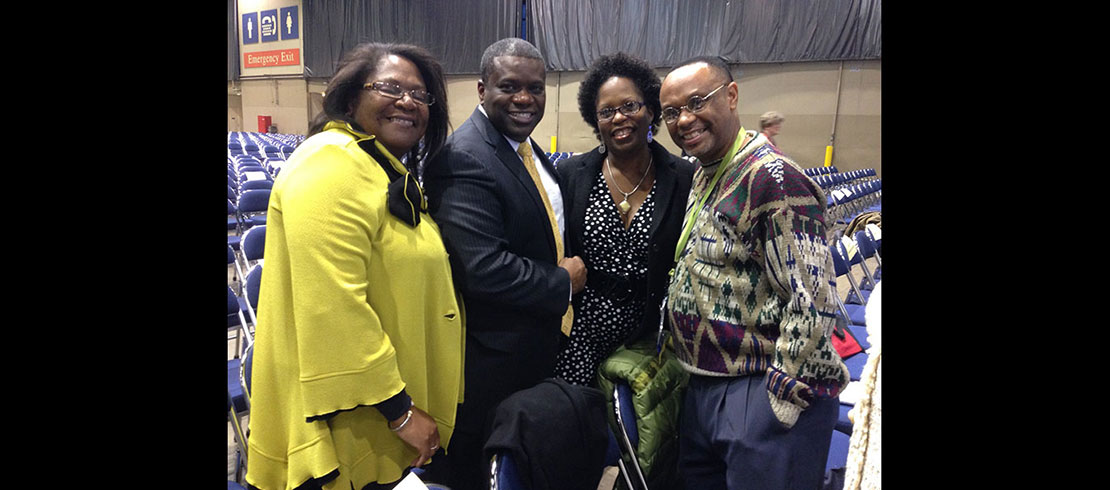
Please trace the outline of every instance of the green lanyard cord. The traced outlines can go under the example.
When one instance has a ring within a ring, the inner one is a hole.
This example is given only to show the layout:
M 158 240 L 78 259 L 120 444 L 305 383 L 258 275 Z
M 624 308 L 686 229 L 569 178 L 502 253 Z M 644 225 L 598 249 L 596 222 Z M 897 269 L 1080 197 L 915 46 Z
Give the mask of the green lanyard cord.
M 746 136 L 746 131 L 741 127 L 735 140 L 729 150 L 719 164 L 707 189 L 703 194 L 696 206 L 688 213 L 682 236 L 675 250 L 674 261 L 676 265 L 679 258 L 686 245 L 698 213 L 704 205 L 710 194 L 712 194 L 719 179 L 723 173 L 723 168 L 730 163 L 737 153 L 741 152 L 741 144 Z M 667 340 L 666 335 L 665 325 L 668 296 L 664 296 L 660 309 L 660 315 L 656 346 L 658 357 L 661 361 L 664 344 Z M 668 284 L 673 278 L 675 267 L 673 265 L 668 274 Z M 756 140 L 753 138 L 748 142 Z
M 691 231 L 698 215 L 708 197 L 714 192 L 716 184 L 723 173 L 723 168 L 730 163 L 737 153 L 741 152 L 741 144 L 747 135 L 745 129 L 741 127 L 736 139 L 728 152 L 718 165 L 713 178 L 697 204 L 688 214 L 681 238 L 675 250 L 674 260 L 676 264 L 689 239 Z M 670 272 L 673 276 L 673 267 Z

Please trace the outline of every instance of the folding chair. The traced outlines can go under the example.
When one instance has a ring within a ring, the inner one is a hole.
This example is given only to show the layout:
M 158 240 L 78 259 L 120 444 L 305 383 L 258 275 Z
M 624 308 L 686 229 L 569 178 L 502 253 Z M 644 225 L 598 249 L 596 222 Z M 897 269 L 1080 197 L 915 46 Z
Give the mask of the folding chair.
M 848 295 L 848 299 L 841 300 L 839 296 L 839 292 L 836 293 L 837 301 L 843 304 L 863 304 L 861 303 L 852 303 L 847 300 L 853 298 L 853 293 L 855 298 L 862 298 L 866 299 L 867 295 L 863 294 L 851 273 L 847 262 L 844 257 L 845 252 L 842 252 L 843 245 L 838 240 L 829 246 L 831 256 L 833 260 L 835 274 L 838 279 L 841 277 L 847 277 L 851 287 Z M 852 318 L 848 311 L 843 311 L 846 318 Z
M 490 467 L 491 481 L 491 490 L 528 490 L 525 486 L 522 480 L 519 469 L 511 456 L 508 452 L 497 452 L 491 459 Z
M 245 277 L 244 286 L 243 309 L 247 310 L 251 325 L 257 328 L 257 317 L 256 312 L 258 307 L 260 284 L 263 268 L 262 264 L 258 264 L 251 268 Z
M 876 268 L 881 270 L 881 228 L 873 223 L 865 225 L 864 230 L 872 244 L 875 251 L 875 256 L 878 267 Z
M 240 251 L 243 257 L 243 266 L 242 270 L 248 270 L 257 263 L 263 260 L 264 256 L 266 225 L 262 224 L 249 229 L 242 235 L 241 242 Z
M 238 260 L 237 255 L 232 247 L 229 244 L 228 249 L 228 262 L 227 262 L 229 277 L 228 281 L 229 287 L 234 284 L 235 286 L 235 291 L 241 292 L 241 283 L 240 278 L 242 277 L 239 273 Z
M 878 263 L 878 259 L 874 243 L 865 230 L 858 230 L 855 234 L 857 246 L 862 257 L 861 264 L 873 283 L 877 283 L 881 278 L 881 262 L 876 269 L 872 274 L 866 266 L 866 259 L 874 257 Z
M 228 331 L 235 330 L 235 334 L 234 339 L 236 340 L 235 357 L 239 357 L 241 350 L 241 345 L 244 338 L 249 342 L 253 342 L 253 338 L 247 327 L 247 321 L 244 315 L 242 306 L 237 295 L 233 291 L 230 286 L 227 287 L 228 293 Z M 231 340 L 230 336 L 227 340 Z
M 263 189 L 271 189 L 273 185 L 273 181 L 265 179 L 261 179 L 257 180 L 248 180 L 242 183 L 240 187 L 240 191 Z
M 228 375 L 227 379 L 229 420 L 232 424 L 233 432 L 238 448 L 236 471 L 236 480 L 239 480 L 241 470 L 247 466 L 247 451 L 246 447 L 248 431 L 243 429 L 242 418 L 250 413 L 250 368 L 253 352 L 253 342 L 247 349 L 242 358 L 233 359 L 228 361 Z
M 624 381 L 616 381 L 614 388 L 613 396 L 614 404 L 614 415 L 620 430 L 616 437 L 616 441 L 621 453 L 629 459 L 630 464 L 626 464 L 623 457 L 618 457 L 617 462 L 628 488 L 635 490 L 648 490 L 645 476 L 640 466 L 636 451 L 639 443 L 638 430 L 636 424 L 636 415 L 632 403 L 633 394 L 630 387 Z M 631 475 L 635 476 L 635 485 Z
M 271 191 L 268 189 L 245 190 L 240 194 L 237 208 L 237 215 L 239 226 L 238 231 L 241 236 L 248 229 L 254 226 L 262 225 L 266 224 L 266 213 L 268 209 L 268 204 Z

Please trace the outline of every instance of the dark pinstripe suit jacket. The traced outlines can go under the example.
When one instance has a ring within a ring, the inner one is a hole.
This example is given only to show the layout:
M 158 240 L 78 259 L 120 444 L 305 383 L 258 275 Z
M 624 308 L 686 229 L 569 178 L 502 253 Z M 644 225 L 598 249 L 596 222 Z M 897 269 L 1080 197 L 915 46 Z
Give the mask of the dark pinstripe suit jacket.
M 440 227 L 451 262 L 455 284 L 463 296 L 466 322 L 465 396 L 466 414 L 460 411 L 459 428 L 478 421 L 468 420 L 475 410 L 491 413 L 496 404 L 517 390 L 528 388 L 553 375 L 555 360 L 564 336 L 560 333 L 560 320 L 570 301 L 570 275 L 558 266 L 554 239 L 539 192 L 517 155 L 484 114 L 477 110 L 450 136 L 441 152 L 426 166 L 424 178 L 430 213 Z M 542 149 L 532 142 L 534 155 L 558 178 Z

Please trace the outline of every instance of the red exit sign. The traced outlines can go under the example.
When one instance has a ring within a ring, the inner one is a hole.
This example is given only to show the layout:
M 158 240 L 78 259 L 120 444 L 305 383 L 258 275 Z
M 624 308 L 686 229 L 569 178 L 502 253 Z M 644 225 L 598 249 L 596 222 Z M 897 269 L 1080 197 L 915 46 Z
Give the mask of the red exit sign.
M 244 53 L 244 67 L 251 68 L 278 66 L 299 65 L 300 61 L 299 56 L 299 49 L 286 49 L 282 50 L 276 50 Z

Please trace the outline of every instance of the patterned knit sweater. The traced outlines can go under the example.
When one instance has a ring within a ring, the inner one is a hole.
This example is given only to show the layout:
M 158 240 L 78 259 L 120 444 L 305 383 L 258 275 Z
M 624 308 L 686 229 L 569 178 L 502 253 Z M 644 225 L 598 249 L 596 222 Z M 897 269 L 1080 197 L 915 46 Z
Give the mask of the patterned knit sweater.
M 835 397 L 848 382 L 848 371 L 829 340 L 835 317 L 836 282 L 828 247 L 824 217 L 826 197 L 819 187 L 762 135 L 748 130 L 747 137 L 755 139 L 740 149 L 731 161 L 697 168 L 687 207 L 687 216 L 706 190 L 718 165 L 726 165 L 714 191 L 696 217 L 690 237 L 677 262 L 669 290 L 668 301 L 678 358 L 690 373 L 709 376 L 740 376 L 765 372 L 772 410 L 783 424 L 791 428 L 813 397 Z

